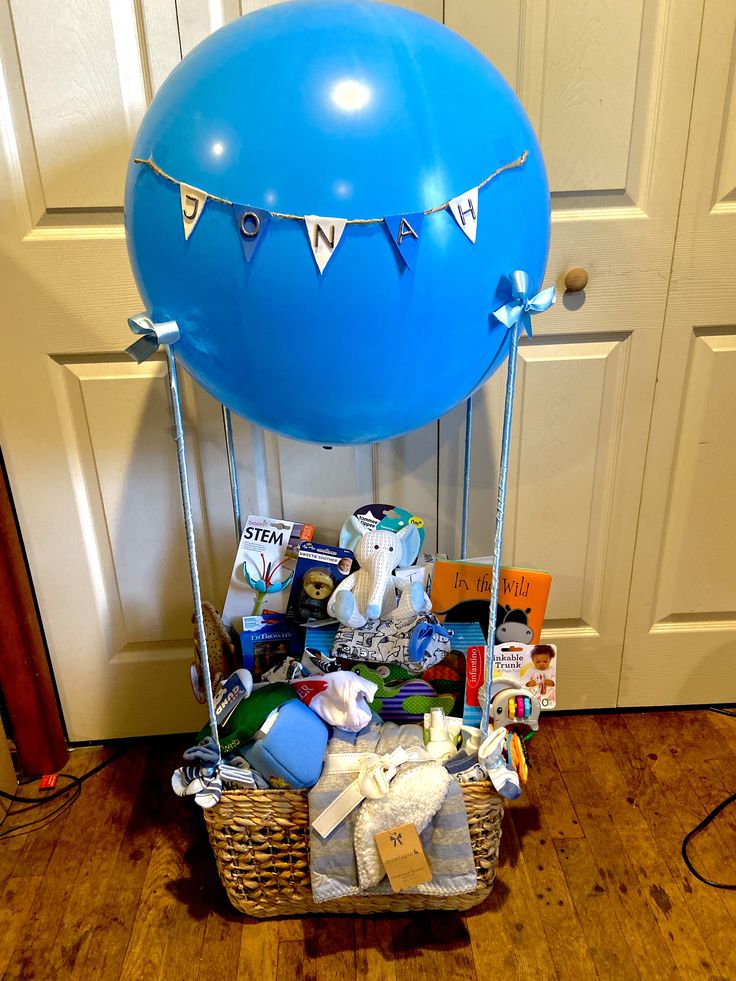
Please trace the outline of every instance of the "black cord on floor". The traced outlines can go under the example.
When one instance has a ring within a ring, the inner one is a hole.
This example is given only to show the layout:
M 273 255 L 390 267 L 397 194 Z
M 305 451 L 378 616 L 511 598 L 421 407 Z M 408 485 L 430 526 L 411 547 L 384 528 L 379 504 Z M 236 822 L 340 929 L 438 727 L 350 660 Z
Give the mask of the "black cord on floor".
M 721 707 L 711 706 L 708 710 L 716 713 L 736 718 L 736 710 Z
M 15 794 L 10 794 L 0 791 L 0 798 L 11 801 L 11 805 L 2 822 L 3 825 L 11 813 L 12 804 L 19 803 L 28 805 L 21 811 L 16 813 L 23 813 L 43 806 L 61 797 L 69 795 L 56 809 L 32 821 L 11 827 L 4 831 L 0 831 L 0 840 L 15 837 L 29 833 L 27 829 L 39 830 L 51 823 L 74 804 L 81 794 L 82 784 L 87 780 L 118 759 L 127 751 L 128 747 L 124 746 L 115 752 L 107 759 L 79 777 L 63 772 L 58 775 L 70 781 L 69 785 L 41 798 L 30 798 Z
M 713 881 L 700 874 L 693 865 L 689 857 L 687 849 L 690 842 L 695 836 L 703 830 L 727 807 L 736 801 L 736 792 L 718 804 L 697 826 L 687 833 L 682 843 L 681 853 L 684 863 L 693 876 L 710 887 L 729 890 L 736 890 L 736 883 L 721 883 Z M 708 710 L 736 718 L 736 712 L 734 711 L 713 706 Z

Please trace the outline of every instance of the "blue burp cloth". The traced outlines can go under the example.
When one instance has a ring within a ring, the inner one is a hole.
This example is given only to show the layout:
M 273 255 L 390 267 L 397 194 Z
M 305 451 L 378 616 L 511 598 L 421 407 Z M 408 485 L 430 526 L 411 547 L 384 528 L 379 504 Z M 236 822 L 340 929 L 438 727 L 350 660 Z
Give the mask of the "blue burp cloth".
M 293 788 L 304 788 L 313 786 L 320 777 L 328 738 L 328 727 L 314 712 L 297 700 L 284 703 L 279 709 L 274 723 L 265 736 L 246 746 L 241 752 L 251 766 L 268 781 L 278 780 Z

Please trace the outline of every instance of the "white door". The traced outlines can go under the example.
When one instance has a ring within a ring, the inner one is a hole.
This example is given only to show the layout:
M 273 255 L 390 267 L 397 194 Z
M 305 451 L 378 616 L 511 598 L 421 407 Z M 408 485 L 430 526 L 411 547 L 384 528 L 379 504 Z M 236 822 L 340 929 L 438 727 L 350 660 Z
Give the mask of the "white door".
M 192 698 L 187 674 L 192 655 L 190 590 L 163 360 L 158 357 L 138 367 L 121 353 L 131 340 L 125 320 L 141 306 L 128 265 L 122 226 L 122 196 L 126 163 L 134 132 L 153 93 L 181 57 L 203 36 L 240 12 L 237 3 L 163 0 L 0 0 L 0 230 L 4 349 L 0 364 L 0 434 L 70 740 L 86 740 L 191 730 L 202 723 L 202 709 Z M 281 439 L 235 419 L 243 512 L 268 513 L 316 523 L 318 536 L 333 541 L 345 516 L 358 504 L 378 499 L 412 507 L 426 518 L 429 544 L 436 545 L 436 425 L 380 448 L 322 450 Z M 219 406 L 185 378 L 183 388 L 203 595 L 220 605 L 229 578 L 234 539 Z M 441 2 L 412 5 L 441 15 Z M 244 1 L 243 13 L 260 5 Z
M 518 92 L 538 132 L 548 167 L 553 200 L 552 244 L 546 283 L 558 287 L 558 303 L 534 323 L 535 339 L 521 346 L 504 558 L 507 563 L 547 569 L 554 576 L 544 638 L 559 645 L 559 706 L 564 709 L 616 705 L 625 620 L 641 486 L 683 171 L 702 7 L 698 0 L 577 0 L 531 0 L 490 4 L 484 0 L 446 0 L 446 22 L 464 34 L 491 58 Z M 500 371 L 476 398 L 469 554 L 488 555 L 492 541 L 497 461 L 504 378 Z M 457 552 L 464 411 L 462 407 L 442 421 L 439 530 L 441 550 Z M 590 279 L 584 294 L 564 294 L 564 276 L 571 267 L 585 267 Z
M 188 689 L 191 602 L 162 359 L 136 366 L 120 353 L 129 342 L 125 318 L 141 307 L 128 267 L 121 221 L 124 170 L 132 135 L 153 92 L 182 55 L 202 37 L 242 10 L 235 0 L 0 0 L 0 180 L 4 356 L 0 361 L 0 433 L 70 738 L 80 740 L 193 729 L 203 718 Z M 537 342 L 524 346 L 507 558 L 549 568 L 555 577 L 549 635 L 562 645 L 564 706 L 614 704 L 636 512 L 671 253 L 699 28 L 699 0 L 616 4 L 592 0 L 489 4 L 482 0 L 444 0 L 445 19 L 487 52 L 516 85 L 542 136 L 555 192 L 555 225 L 549 279 L 558 281 L 568 266 L 585 265 L 592 278 L 582 307 L 560 305 L 539 324 Z M 375 499 L 412 507 L 428 521 L 428 544 L 456 552 L 463 409 L 442 423 L 376 448 L 321 450 L 267 434 L 235 420 L 243 509 L 315 522 L 320 536 L 332 535 L 355 504 Z M 184 393 L 203 594 L 220 603 L 232 560 L 233 536 L 219 406 L 185 380 Z M 487 553 L 500 408 L 498 379 L 477 400 L 471 549 Z M 408 6 L 441 19 L 442 0 L 413 0 Z M 243 13 L 267 4 L 242 0 Z
M 620 704 L 736 702 L 736 622 L 734 557 L 736 548 L 736 216 L 736 5 L 730 0 L 706 0 L 684 184 L 643 493 L 621 682 Z

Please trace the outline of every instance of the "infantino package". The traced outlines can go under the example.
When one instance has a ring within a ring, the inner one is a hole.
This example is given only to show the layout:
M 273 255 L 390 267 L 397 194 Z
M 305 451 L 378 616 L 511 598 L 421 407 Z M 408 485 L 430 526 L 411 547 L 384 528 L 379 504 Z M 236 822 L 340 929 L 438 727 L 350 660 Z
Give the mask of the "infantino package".
M 223 610 L 223 620 L 240 629 L 239 618 L 259 615 L 265 610 L 283 613 L 286 609 L 288 593 L 293 577 L 295 559 L 300 545 L 305 541 L 310 541 L 315 531 L 312 526 L 279 519 L 250 515 L 246 520 L 239 545 Z
M 542 709 L 551 709 L 556 707 L 556 646 L 547 644 L 529 645 L 511 643 L 495 646 L 494 651 L 493 680 L 508 679 L 523 686 L 539 698 Z
M 301 624 L 322 622 L 328 620 L 327 603 L 337 585 L 349 575 L 353 562 L 353 553 L 348 549 L 308 542 L 300 546 L 293 578 L 286 614 L 288 620 Z
M 494 647 L 493 682 L 509 681 L 513 685 L 520 685 L 539 698 L 542 709 L 548 710 L 556 707 L 556 647 L 552 645 L 535 645 L 507 644 Z M 481 717 L 480 690 L 484 683 L 486 647 L 478 645 L 468 648 L 466 659 L 466 689 L 463 716 L 464 723 L 468 725 L 479 725 Z

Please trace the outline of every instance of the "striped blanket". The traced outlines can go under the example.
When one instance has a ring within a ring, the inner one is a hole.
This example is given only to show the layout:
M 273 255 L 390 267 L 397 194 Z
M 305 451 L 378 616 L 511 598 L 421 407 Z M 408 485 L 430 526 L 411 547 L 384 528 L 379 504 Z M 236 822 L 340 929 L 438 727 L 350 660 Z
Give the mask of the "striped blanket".
M 373 813 L 379 815 L 377 822 L 357 821 L 363 804 L 355 810 L 324 839 L 312 829 L 310 841 L 310 870 L 314 900 L 320 902 L 356 894 L 383 895 L 391 892 L 390 884 L 384 876 L 377 886 L 361 889 L 355 853 L 366 855 L 376 848 L 372 835 L 378 830 L 388 830 L 380 826 L 380 800 L 369 803 Z M 477 884 L 476 873 L 461 786 L 451 778 L 443 801 L 420 837 L 433 877 L 431 881 L 405 890 L 410 893 L 433 895 L 455 895 L 475 890 Z M 423 734 L 420 726 L 383 723 L 375 713 L 372 722 L 357 734 L 337 730 L 328 745 L 327 756 L 342 753 L 373 753 L 384 755 L 400 747 L 415 753 L 423 748 Z M 309 794 L 310 825 L 356 777 L 355 773 L 333 772 L 325 765 L 325 772 Z M 389 789 L 392 826 L 415 821 L 416 796 L 401 802 L 401 776 L 411 769 L 425 767 L 428 783 L 432 780 L 432 770 L 435 766 L 446 773 L 439 763 L 404 763 Z M 404 780 L 407 786 L 417 783 L 415 772 L 412 780 Z M 389 795 L 382 800 L 389 802 Z

